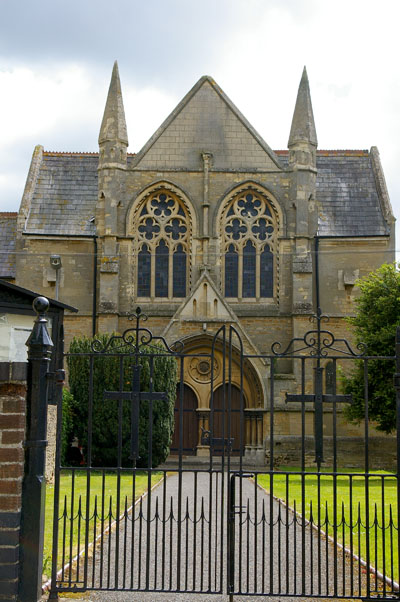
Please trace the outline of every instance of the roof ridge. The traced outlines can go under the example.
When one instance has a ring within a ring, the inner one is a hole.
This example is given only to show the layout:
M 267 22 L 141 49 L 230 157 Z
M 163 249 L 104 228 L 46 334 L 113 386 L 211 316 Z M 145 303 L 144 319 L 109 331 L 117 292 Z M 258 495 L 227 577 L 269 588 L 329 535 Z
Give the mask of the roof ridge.
M 95 156 L 99 156 L 99 152 L 97 151 L 55 151 L 45 150 L 44 149 L 43 154 L 49 156 L 76 156 L 80 155 Z M 128 156 L 136 156 L 136 153 L 127 153 Z
M 369 150 L 363 149 L 317 149 L 317 155 L 340 155 L 361 156 L 369 156 L 370 153 Z M 273 150 L 278 155 L 288 155 L 289 151 L 284 149 L 282 150 Z
M 18 212 L 0 212 L 0 217 L 9 217 L 9 218 L 13 217 L 17 217 L 18 216 Z
M 361 156 L 369 156 L 370 153 L 368 149 L 317 149 L 317 155 L 324 155 L 329 154 L 336 155 L 343 154 Z M 58 151 L 44 150 L 42 154 L 49 156 L 77 156 L 81 155 L 90 156 L 99 156 L 99 153 L 94 151 Z M 286 149 L 278 149 L 272 151 L 278 155 L 288 155 L 289 151 Z M 127 156 L 134 157 L 138 154 L 133 152 L 131 153 L 127 153 Z

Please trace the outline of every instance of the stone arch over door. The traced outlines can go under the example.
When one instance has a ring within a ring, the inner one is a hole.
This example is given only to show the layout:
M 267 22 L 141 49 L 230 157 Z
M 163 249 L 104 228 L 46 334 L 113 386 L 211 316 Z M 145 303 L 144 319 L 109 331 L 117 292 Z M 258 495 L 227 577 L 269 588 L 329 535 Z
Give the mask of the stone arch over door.
M 229 352 L 225 353 L 225 371 L 223 366 L 224 356 L 221 342 L 217 341 L 214 348 L 214 359 L 213 375 L 211 368 L 211 354 L 213 337 L 206 334 L 184 339 L 186 356 L 183 363 L 183 383 L 194 391 L 198 401 L 197 414 L 197 446 L 196 455 L 208 456 L 209 448 L 201 444 L 201 437 L 202 429 L 210 431 L 210 413 L 211 391 L 217 392 L 217 404 L 220 400 L 224 377 L 226 382 L 228 371 Z M 234 413 L 235 417 L 236 439 L 239 440 L 240 434 L 239 426 L 240 422 L 240 394 L 241 384 L 243 388 L 244 418 L 243 431 L 244 443 L 245 447 L 258 445 L 262 447 L 263 433 L 259 433 L 257 437 L 252 433 L 253 429 L 252 423 L 255 414 L 262 418 L 264 406 L 263 388 L 257 371 L 248 359 L 243 361 L 243 375 L 240 368 L 241 362 L 239 350 L 233 347 L 232 354 L 231 378 L 230 382 L 233 393 L 232 400 L 235 405 Z M 239 453 L 239 447 L 234 452 Z

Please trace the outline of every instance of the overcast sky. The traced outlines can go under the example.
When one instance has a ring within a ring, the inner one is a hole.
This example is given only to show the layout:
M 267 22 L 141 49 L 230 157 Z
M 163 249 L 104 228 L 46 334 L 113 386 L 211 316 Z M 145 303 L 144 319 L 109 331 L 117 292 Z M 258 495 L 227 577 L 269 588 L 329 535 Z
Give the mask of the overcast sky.
M 18 211 L 34 145 L 42 144 L 47 151 L 98 151 L 97 139 L 114 59 L 118 59 L 131 152 L 137 152 L 186 93 L 203 74 L 211 75 L 273 149 L 286 149 L 297 90 L 303 67 L 307 66 L 320 149 L 368 149 L 374 145 L 378 146 L 395 215 L 400 215 L 400 87 L 399 44 L 400 0 L 394 0 L 276 0 L 59 0 L 0 0 L 0 211 Z

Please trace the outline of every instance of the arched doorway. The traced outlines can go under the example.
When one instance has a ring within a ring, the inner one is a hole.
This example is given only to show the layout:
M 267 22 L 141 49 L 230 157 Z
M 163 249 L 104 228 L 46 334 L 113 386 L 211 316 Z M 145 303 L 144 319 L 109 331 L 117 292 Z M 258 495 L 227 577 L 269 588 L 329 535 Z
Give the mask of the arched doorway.
M 183 389 L 183 422 L 182 455 L 196 455 L 196 451 L 198 442 L 198 423 L 196 411 L 197 409 L 197 400 L 196 395 L 190 387 L 184 384 Z M 171 446 L 170 450 L 171 454 L 178 454 L 180 449 L 179 438 L 179 419 L 180 397 L 180 385 L 178 385 L 174 413 L 175 427 Z
M 242 402 L 239 388 L 232 384 L 230 387 L 226 383 L 225 388 L 222 384 L 214 391 L 212 408 L 213 414 L 213 438 L 228 438 L 228 408 L 230 404 L 230 437 L 234 439 L 231 455 L 240 455 L 241 441 L 240 437 L 241 433 L 240 425 L 241 417 L 241 403 L 245 404 L 244 397 Z M 217 456 L 222 454 L 222 447 L 215 446 L 214 452 Z M 243 426 L 243 444 L 242 455 L 244 452 L 244 423 Z M 228 397 L 230 388 L 231 396 L 230 403 Z M 224 387 L 225 389 L 225 401 L 224 398 Z

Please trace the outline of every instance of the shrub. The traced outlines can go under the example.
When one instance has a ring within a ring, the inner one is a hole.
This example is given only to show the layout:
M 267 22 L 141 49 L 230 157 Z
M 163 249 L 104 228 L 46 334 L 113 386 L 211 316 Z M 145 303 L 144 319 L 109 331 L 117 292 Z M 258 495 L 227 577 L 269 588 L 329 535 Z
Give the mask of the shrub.
M 104 391 L 132 391 L 132 369 L 135 359 L 131 346 L 121 346 L 121 339 L 112 339 L 113 335 L 99 335 L 93 339 L 85 337 L 73 339 L 67 361 L 68 363 L 70 388 L 74 401 L 73 413 L 74 425 L 74 432 L 83 447 L 83 454 L 87 456 L 89 392 L 90 374 L 92 364 L 93 402 L 92 425 L 92 466 L 117 466 L 119 453 L 122 466 L 131 466 L 133 461 L 129 459 L 131 435 L 131 403 L 128 399 L 123 401 L 104 399 Z M 153 391 L 166 392 L 169 400 L 153 400 L 152 441 L 152 467 L 156 466 L 165 460 L 168 454 L 174 427 L 174 410 L 177 376 L 177 366 L 175 358 L 165 352 L 164 348 L 156 344 L 141 347 L 137 362 L 141 365 L 140 388 L 142 392 L 149 391 L 150 373 L 152 369 Z M 139 416 L 139 453 L 138 466 L 147 467 L 149 463 L 149 401 L 143 398 L 140 403 Z M 95 339 L 99 341 L 104 349 L 107 345 L 106 353 L 91 353 L 91 345 Z M 119 434 L 121 438 L 121 445 L 119 451 L 117 443 Z

